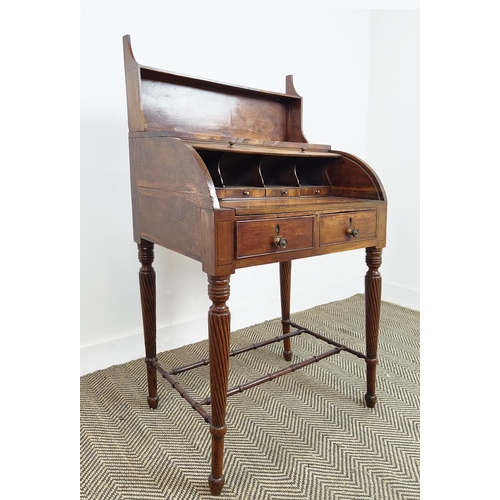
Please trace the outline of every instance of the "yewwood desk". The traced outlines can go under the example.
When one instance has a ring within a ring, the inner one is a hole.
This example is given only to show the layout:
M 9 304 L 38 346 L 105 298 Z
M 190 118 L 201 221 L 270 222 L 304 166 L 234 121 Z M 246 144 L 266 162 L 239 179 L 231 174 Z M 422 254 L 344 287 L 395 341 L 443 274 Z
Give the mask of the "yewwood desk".
M 343 351 L 365 359 L 367 367 L 366 404 L 371 408 L 376 404 L 375 383 L 381 292 L 381 277 L 378 271 L 386 238 L 386 196 L 379 178 L 368 165 L 351 154 L 332 150 L 329 145 L 309 144 L 302 133 L 302 98 L 295 92 L 291 76 L 287 77 L 285 94 L 234 86 L 171 73 L 137 64 L 128 37 L 123 38 L 127 96 L 134 237 L 139 249 L 141 298 L 146 354 L 149 407 L 158 406 L 157 373 L 161 374 L 209 424 L 212 438 L 212 466 L 209 483 L 212 494 L 219 495 L 223 486 L 223 446 L 227 397 Z M 291 260 L 366 247 L 366 353 L 359 352 L 290 321 Z M 203 271 L 208 275 L 208 294 L 212 303 L 208 314 L 209 359 L 169 371 L 158 363 L 156 348 L 156 311 L 154 257 L 154 243 L 201 261 Z M 279 261 L 283 336 L 230 353 L 230 313 L 226 304 L 230 291 L 230 276 L 236 269 Z M 277 341 L 283 341 L 285 360 L 292 361 L 291 337 L 304 333 L 312 335 L 333 346 L 329 351 L 228 391 L 229 357 Z M 178 373 L 208 364 L 210 373 L 210 397 L 196 402 L 179 384 L 175 377 Z

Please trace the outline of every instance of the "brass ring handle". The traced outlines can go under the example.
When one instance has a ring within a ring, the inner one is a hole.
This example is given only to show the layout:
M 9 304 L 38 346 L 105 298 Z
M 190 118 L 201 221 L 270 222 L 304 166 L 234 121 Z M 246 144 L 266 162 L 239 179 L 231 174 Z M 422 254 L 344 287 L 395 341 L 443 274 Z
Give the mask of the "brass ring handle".
M 274 243 L 276 247 L 284 249 L 286 248 L 288 244 L 288 240 L 287 239 L 283 237 L 278 236 L 274 238 Z

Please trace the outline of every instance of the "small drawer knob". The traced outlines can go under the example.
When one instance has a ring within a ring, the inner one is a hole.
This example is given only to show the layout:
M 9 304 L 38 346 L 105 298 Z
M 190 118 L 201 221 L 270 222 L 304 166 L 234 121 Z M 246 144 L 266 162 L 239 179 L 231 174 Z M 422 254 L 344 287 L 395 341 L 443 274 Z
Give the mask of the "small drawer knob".
M 248 190 L 244 190 L 246 191 L 243 191 L 243 195 L 248 196 L 250 195 L 250 192 Z
M 321 193 L 320 189 L 316 189 L 315 192 L 315 194 L 320 194 Z
M 288 243 L 287 239 L 283 237 L 278 236 L 274 239 L 274 243 L 276 247 L 284 249 L 287 247 Z
M 284 190 L 280 193 L 284 196 L 287 196 L 288 194 L 288 190 Z

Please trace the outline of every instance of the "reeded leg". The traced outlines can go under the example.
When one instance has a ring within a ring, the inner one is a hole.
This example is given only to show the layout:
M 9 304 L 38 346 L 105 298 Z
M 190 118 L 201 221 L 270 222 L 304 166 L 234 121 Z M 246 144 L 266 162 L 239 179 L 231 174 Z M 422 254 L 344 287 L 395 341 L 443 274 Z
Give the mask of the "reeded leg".
M 230 339 L 230 313 L 226 303 L 230 293 L 229 276 L 208 277 L 208 293 L 212 304 L 209 310 L 208 316 L 210 372 L 211 414 L 210 432 L 212 436 L 212 458 L 211 473 L 209 477 L 210 490 L 213 495 L 219 495 L 224 485 L 223 467 L 224 439 L 227 430 L 225 421 L 228 382 Z
M 287 323 L 290 319 L 290 307 L 291 285 L 291 261 L 279 262 L 280 270 L 280 284 L 281 300 L 282 322 L 283 334 L 290 333 L 290 325 Z M 284 349 L 283 354 L 285 361 L 292 361 L 291 340 L 292 339 L 288 338 L 284 340 Z
M 366 336 L 367 390 L 365 398 L 368 407 L 373 408 L 377 401 L 375 393 L 376 379 L 377 351 L 381 298 L 382 279 L 378 270 L 382 262 L 382 250 L 375 247 L 370 247 L 366 249 L 366 262 L 368 269 L 365 279 Z
M 155 272 L 152 264 L 154 260 L 154 243 L 142 239 L 138 247 L 139 260 L 142 265 L 140 269 L 139 275 L 141 302 L 145 345 L 148 383 L 148 396 L 147 400 L 149 405 L 152 409 L 156 408 L 159 400 L 157 392 L 157 377 L 156 368 L 151 364 L 156 358 L 156 293 Z

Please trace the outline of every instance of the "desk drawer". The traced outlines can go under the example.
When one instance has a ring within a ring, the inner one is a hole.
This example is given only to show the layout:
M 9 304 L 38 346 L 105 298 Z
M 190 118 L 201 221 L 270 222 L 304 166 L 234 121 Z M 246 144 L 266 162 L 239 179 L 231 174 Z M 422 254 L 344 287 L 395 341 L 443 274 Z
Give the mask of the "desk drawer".
M 330 186 L 313 186 L 311 187 L 301 187 L 300 190 L 300 195 L 303 196 L 326 196 L 330 194 L 331 190 Z
M 320 215 L 320 246 L 357 240 L 370 239 L 376 237 L 377 223 L 377 214 L 376 210 L 367 210 L 369 211 L 346 212 L 335 214 Z
M 236 224 L 236 258 L 241 258 L 299 250 L 313 248 L 313 238 L 314 216 L 306 216 L 304 217 L 296 217 L 238 221 Z M 286 246 L 282 247 L 276 245 L 275 240 L 276 236 L 286 240 Z
M 226 198 L 260 198 L 265 197 L 266 192 L 264 188 L 246 187 L 233 187 L 229 188 L 217 188 L 216 192 L 219 199 Z
M 283 186 L 285 187 L 266 188 L 266 197 L 292 197 L 300 195 L 300 188 L 296 187 L 287 187 Z

